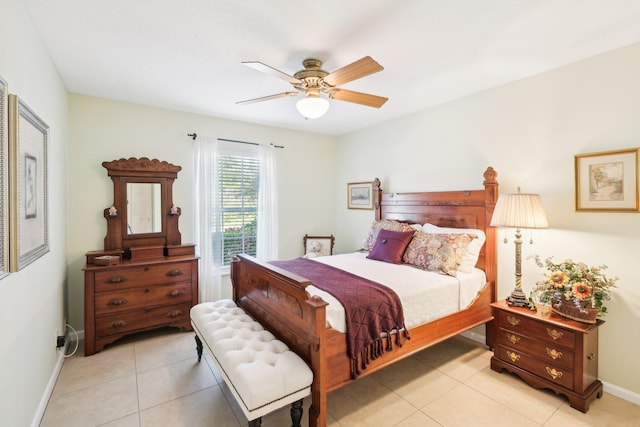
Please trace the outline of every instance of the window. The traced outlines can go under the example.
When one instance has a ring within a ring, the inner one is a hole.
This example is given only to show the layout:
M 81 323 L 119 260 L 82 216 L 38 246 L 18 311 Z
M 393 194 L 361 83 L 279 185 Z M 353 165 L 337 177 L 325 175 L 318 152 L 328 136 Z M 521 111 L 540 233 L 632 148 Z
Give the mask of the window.
M 223 154 L 218 157 L 217 166 L 218 170 L 219 196 L 221 215 L 221 228 L 223 232 L 222 251 L 223 265 L 228 266 L 232 257 L 239 253 L 245 253 L 256 257 L 259 173 L 259 160 L 254 157 L 239 155 L 227 155 Z

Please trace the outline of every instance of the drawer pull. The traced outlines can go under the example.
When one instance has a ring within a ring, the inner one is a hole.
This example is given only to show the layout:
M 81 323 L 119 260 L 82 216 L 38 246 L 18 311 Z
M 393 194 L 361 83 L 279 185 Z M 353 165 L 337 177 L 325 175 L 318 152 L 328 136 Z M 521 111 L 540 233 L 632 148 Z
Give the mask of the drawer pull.
M 126 322 L 123 320 L 118 320 L 111 323 L 112 328 L 116 328 L 126 326 Z
M 179 296 L 184 295 L 184 291 L 180 289 L 174 289 L 176 290 L 169 291 L 167 294 L 168 297 L 175 297 Z
M 173 318 L 181 316 L 183 314 L 182 310 L 175 310 L 168 313 L 168 317 Z
M 182 270 L 178 269 L 174 269 L 167 272 L 167 276 L 172 277 L 174 277 L 179 276 L 183 274 Z
M 521 357 L 521 356 L 515 353 L 508 351 L 507 350 L 507 354 L 509 358 L 510 358 L 512 362 L 518 362 Z
M 515 326 L 519 325 L 520 321 L 519 319 L 511 316 L 507 316 L 507 319 L 509 323 L 513 326 Z
M 552 368 L 546 367 L 546 371 L 548 375 L 552 377 L 552 379 L 556 380 L 557 379 L 562 378 L 563 374 L 563 372 L 561 371 L 559 371 L 554 368 Z
M 553 349 L 546 348 L 546 351 L 549 356 L 554 360 L 559 359 L 563 357 L 563 353 Z
M 518 344 L 520 341 L 520 337 L 517 336 L 512 334 L 507 334 L 508 340 L 513 344 Z
M 108 301 L 107 305 L 112 306 L 117 306 L 125 304 L 128 302 L 125 298 L 114 298 L 109 301 Z
M 127 280 L 126 277 L 120 276 L 111 276 L 107 281 L 107 283 L 111 283 L 113 284 L 125 282 Z
M 559 339 L 563 337 L 563 332 L 552 329 L 547 328 L 547 332 L 550 337 L 555 340 Z
M 587 356 L 587 359 L 590 361 L 594 359 L 595 358 L 595 354 L 592 352 L 593 353 L 589 353 Z

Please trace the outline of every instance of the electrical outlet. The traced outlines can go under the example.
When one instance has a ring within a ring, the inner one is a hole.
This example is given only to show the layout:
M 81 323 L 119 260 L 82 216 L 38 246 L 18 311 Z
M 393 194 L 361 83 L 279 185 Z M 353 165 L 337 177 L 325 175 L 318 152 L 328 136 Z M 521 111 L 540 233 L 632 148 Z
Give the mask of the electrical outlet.
M 56 348 L 59 348 L 64 347 L 65 343 L 65 336 L 60 334 L 60 331 L 57 327 L 55 330 L 55 334 Z

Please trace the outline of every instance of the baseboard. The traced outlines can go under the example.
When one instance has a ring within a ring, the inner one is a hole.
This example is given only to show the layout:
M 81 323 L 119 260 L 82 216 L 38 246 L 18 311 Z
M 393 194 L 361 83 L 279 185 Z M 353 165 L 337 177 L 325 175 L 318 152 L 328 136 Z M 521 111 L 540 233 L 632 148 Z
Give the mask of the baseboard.
M 56 383 L 63 364 L 68 343 L 62 348 L 57 350 L 57 360 L 49 380 L 41 398 L 40 402 L 37 408 L 30 427 L 37 427 L 40 425 L 53 390 Z
M 640 406 L 640 394 L 629 391 L 620 387 L 603 381 L 603 391 L 615 396 L 632 403 Z
M 482 344 L 486 344 L 486 339 L 485 335 L 479 334 L 470 330 L 463 332 L 459 334 L 464 337 L 480 343 Z

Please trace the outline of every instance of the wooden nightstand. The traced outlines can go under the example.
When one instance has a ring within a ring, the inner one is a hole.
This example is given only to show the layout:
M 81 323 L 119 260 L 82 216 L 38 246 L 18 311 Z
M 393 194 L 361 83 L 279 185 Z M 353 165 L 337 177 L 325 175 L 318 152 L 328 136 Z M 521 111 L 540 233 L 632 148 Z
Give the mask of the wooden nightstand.
M 491 368 L 498 373 L 503 369 L 516 374 L 532 387 L 552 389 L 555 393 L 565 395 L 573 408 L 586 413 L 593 399 L 602 397 L 603 389 L 602 383 L 598 379 L 598 327 L 605 322 L 598 320 L 596 324 L 582 323 L 566 319 L 554 313 L 548 316 L 543 316 L 529 309 L 508 306 L 504 300 L 492 304 L 495 320 L 493 343 L 494 355 L 491 360 Z

